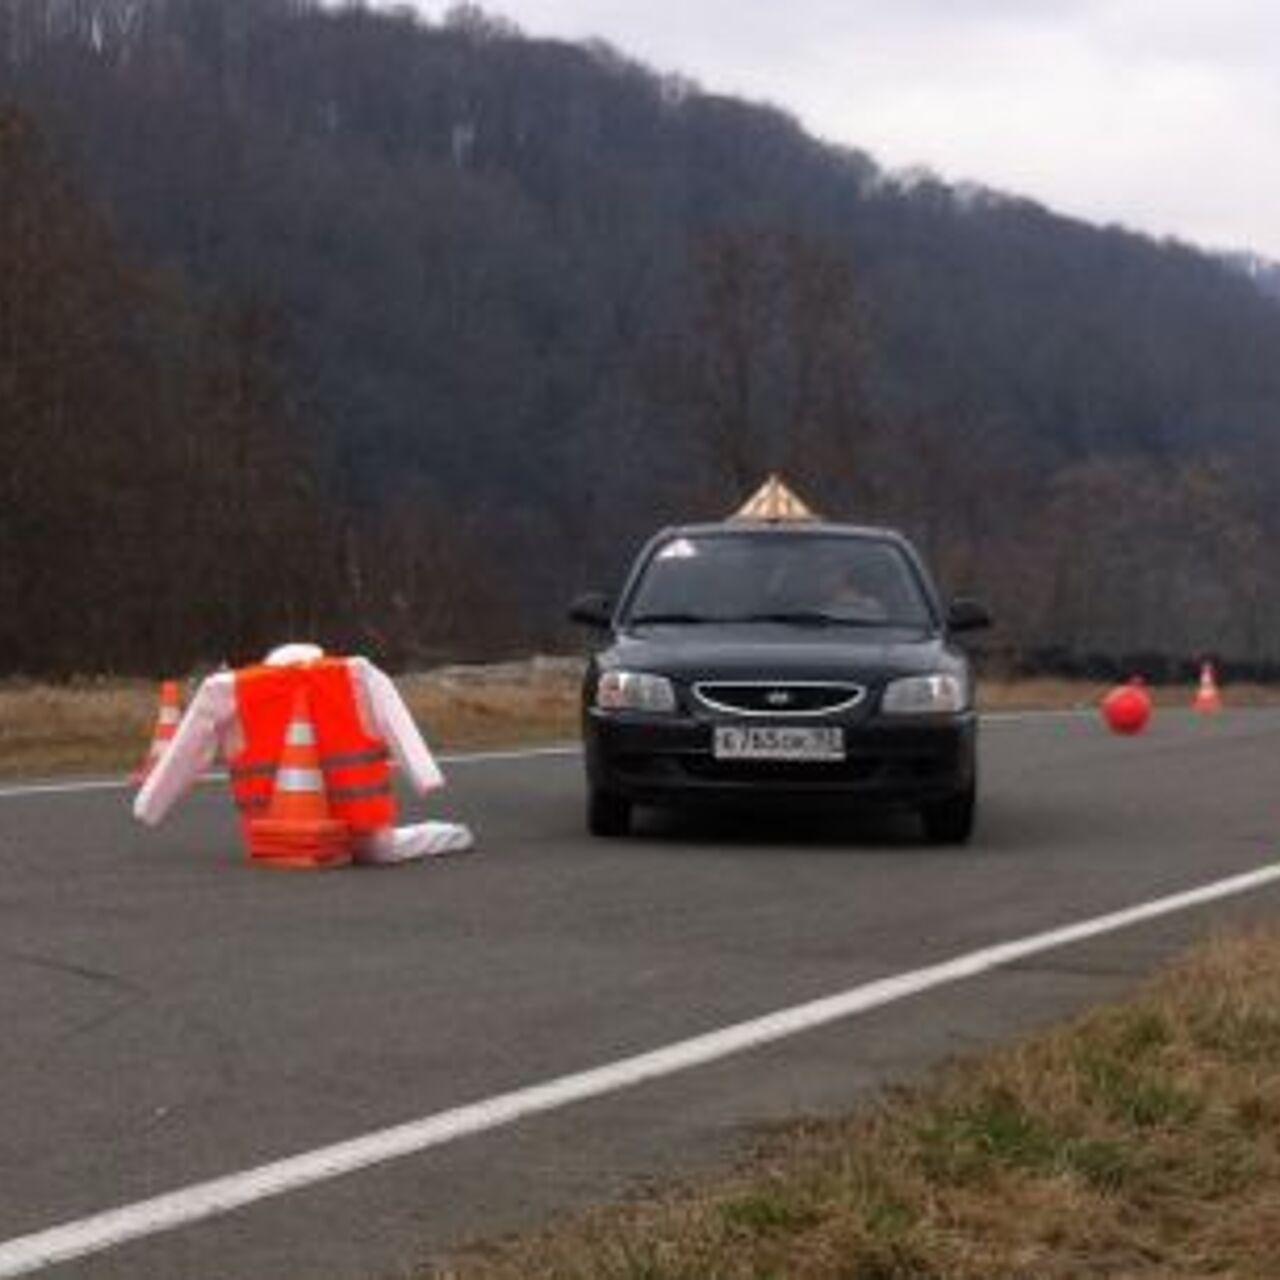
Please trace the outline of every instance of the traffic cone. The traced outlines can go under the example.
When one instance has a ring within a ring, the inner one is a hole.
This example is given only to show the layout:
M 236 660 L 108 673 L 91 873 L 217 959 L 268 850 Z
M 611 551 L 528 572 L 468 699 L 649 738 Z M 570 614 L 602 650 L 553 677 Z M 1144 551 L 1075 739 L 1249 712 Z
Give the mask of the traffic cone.
M 1201 667 L 1198 687 L 1193 702 L 1193 710 L 1203 713 L 1213 713 L 1221 711 L 1223 706 L 1212 663 L 1205 661 Z
M 250 818 L 244 826 L 251 859 L 272 867 L 313 869 L 340 866 L 352 861 L 351 836 L 346 822 L 334 818 L 329 808 L 306 691 L 298 690 L 282 748 L 271 799 L 262 817 Z
M 153 769 L 176 732 L 182 713 L 179 685 L 176 681 L 165 681 L 161 684 L 159 709 L 148 751 L 143 761 L 131 776 L 131 783 L 141 785 Z

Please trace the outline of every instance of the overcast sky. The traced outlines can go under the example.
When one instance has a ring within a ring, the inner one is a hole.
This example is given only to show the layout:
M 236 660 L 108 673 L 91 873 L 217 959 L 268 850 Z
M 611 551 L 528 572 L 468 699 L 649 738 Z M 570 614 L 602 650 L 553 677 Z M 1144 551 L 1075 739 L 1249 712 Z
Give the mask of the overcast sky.
M 782 105 L 817 135 L 862 148 L 888 169 L 925 165 L 949 181 L 971 180 L 1038 200 L 1062 212 L 1219 248 L 1252 249 L 1280 260 L 1280 0 L 483 0 L 482 9 L 510 19 L 529 36 L 599 37 L 658 71 L 683 73 L 709 90 Z M 418 9 L 438 20 L 450 3 L 416 0 Z

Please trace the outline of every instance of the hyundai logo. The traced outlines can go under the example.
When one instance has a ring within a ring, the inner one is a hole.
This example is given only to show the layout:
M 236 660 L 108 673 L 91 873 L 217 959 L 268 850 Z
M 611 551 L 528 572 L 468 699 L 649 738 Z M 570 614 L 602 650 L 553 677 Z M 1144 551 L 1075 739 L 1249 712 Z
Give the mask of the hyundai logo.
M 794 701 L 794 695 L 786 689 L 770 689 L 765 696 L 765 701 L 769 706 L 778 707 L 790 706 Z

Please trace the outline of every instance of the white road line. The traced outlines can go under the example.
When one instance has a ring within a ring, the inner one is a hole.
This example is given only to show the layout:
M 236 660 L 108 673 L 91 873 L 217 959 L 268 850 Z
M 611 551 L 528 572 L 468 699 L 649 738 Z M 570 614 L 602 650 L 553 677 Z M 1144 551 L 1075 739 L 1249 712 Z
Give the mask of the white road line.
M 52 782 L 46 783 L 21 784 L 0 788 L 0 799 L 17 798 L 36 795 L 73 793 L 124 789 L 133 785 L 126 779 L 104 779 L 100 780 L 82 780 L 59 783 Z
M 515 760 L 543 756 L 577 755 L 581 753 L 581 746 L 576 742 L 535 748 L 519 748 L 471 752 L 455 754 L 445 754 L 438 757 L 442 763 L 465 764 Z
M 527 1116 L 548 1112 L 712 1062 L 873 1010 L 1041 953 L 1280 881 L 1280 863 L 1091 919 L 965 954 L 940 963 L 872 982 L 614 1062 L 434 1114 L 406 1123 L 0 1243 L 0 1277 L 16 1277 L 253 1204 L 258 1201 L 511 1124 Z
M 1071 708 L 1015 711 L 1016 710 L 984 712 L 980 717 L 982 723 L 1016 723 L 1033 720 L 1094 717 L 1097 713 L 1093 708 L 1077 707 Z
M 72 794 L 99 791 L 128 789 L 135 785 L 127 778 L 109 778 L 38 782 L 0 787 L 0 800 L 42 795 Z M 531 748 L 517 748 L 442 754 L 437 757 L 441 763 L 456 765 L 509 761 L 547 756 L 565 756 L 581 754 L 581 746 L 574 742 Z M 1020 722 L 1025 720 L 1085 716 L 1093 713 L 1082 709 L 983 713 L 983 722 Z M 202 777 L 201 782 L 225 781 L 226 775 L 221 772 L 210 772 Z

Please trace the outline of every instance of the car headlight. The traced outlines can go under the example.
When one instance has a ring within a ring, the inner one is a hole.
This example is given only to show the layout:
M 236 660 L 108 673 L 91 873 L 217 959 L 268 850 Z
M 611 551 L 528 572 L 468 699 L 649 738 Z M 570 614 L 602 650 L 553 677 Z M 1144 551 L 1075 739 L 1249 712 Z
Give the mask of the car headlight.
M 886 687 L 880 707 L 885 714 L 902 715 L 953 713 L 964 710 L 968 702 L 967 681 L 957 675 L 940 673 L 892 680 Z
M 597 707 L 610 710 L 632 710 L 648 712 L 667 713 L 675 711 L 677 706 L 674 687 L 668 678 L 653 674 L 624 671 L 605 671 L 597 683 L 595 702 Z

